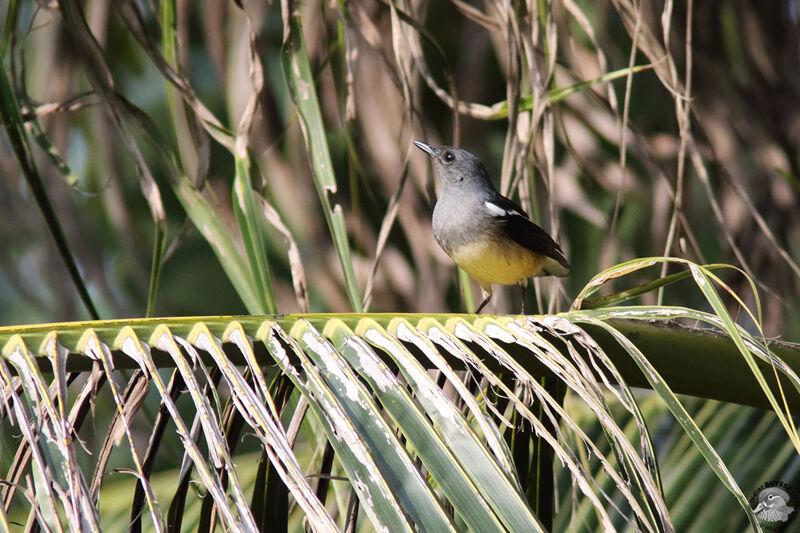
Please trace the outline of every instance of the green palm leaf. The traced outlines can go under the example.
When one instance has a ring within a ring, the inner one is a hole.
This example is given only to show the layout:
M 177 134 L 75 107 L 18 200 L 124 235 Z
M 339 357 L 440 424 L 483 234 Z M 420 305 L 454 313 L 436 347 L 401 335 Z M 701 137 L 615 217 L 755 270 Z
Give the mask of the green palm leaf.
M 649 447 L 637 451 L 624 427 L 630 419 L 644 436 L 648 431 L 642 414 L 621 416 L 612 405 L 623 405 L 628 413 L 639 413 L 634 396 L 626 395 L 611 403 L 602 391 L 606 385 L 623 385 L 631 372 L 604 337 L 592 338 L 577 324 L 590 323 L 603 327 L 640 365 L 645 362 L 635 344 L 597 317 L 599 309 L 555 317 L 481 317 L 458 315 L 317 315 L 149 319 L 0 328 L 5 415 L 20 424 L 41 420 L 19 438 L 28 455 L 39 505 L 27 507 L 39 523 L 55 529 L 85 522 L 99 523 L 84 480 L 94 473 L 78 457 L 86 457 L 69 414 L 76 406 L 65 372 L 97 364 L 103 369 L 125 438 L 114 446 L 125 455 L 145 495 L 145 512 L 156 530 L 164 529 L 164 502 L 151 485 L 134 428 L 142 413 L 127 411 L 121 390 L 124 368 L 140 368 L 171 415 L 173 433 L 183 446 L 196 482 L 213 499 L 216 519 L 229 528 L 256 529 L 254 516 L 262 512 L 247 501 L 252 488 L 220 424 L 224 405 L 230 401 L 296 503 L 294 509 L 319 531 L 343 528 L 346 509 L 332 508 L 314 492 L 308 469 L 319 463 L 291 438 L 285 411 L 281 414 L 268 384 L 277 371 L 289 377 L 297 394 L 310 409 L 302 424 L 322 428 L 345 477 L 330 482 L 348 484 L 374 527 L 391 529 L 531 531 L 543 529 L 521 489 L 519 474 L 502 434 L 512 430 L 509 423 L 515 413 L 551 446 L 594 518 L 605 529 L 613 529 L 620 520 L 652 532 L 674 528 Z M 677 396 L 661 394 L 695 445 L 729 490 L 742 500 L 742 493 Z M 581 429 L 584 423 L 539 385 L 540 375 L 557 375 L 575 398 L 580 398 L 604 431 L 592 435 Z M 161 368 L 176 368 L 186 386 L 190 411 L 178 407 L 161 375 Z M 541 404 L 548 416 L 560 421 L 553 433 L 532 408 Z M 657 391 L 670 387 L 659 375 L 645 369 Z M 11 488 L 21 477 L 5 488 L 5 501 L 18 501 Z M 610 503 L 618 498 L 625 502 L 626 511 Z M 109 476 L 104 461 L 94 467 Z M 506 407 L 489 398 L 505 398 Z M 745 502 L 745 514 L 757 526 Z

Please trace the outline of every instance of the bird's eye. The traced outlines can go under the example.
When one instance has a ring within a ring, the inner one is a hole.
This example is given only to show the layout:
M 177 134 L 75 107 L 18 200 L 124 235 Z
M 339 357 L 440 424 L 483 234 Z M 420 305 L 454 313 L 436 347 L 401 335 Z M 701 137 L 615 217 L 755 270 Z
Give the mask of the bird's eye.
M 448 151 L 444 153 L 443 158 L 446 163 L 451 163 L 455 160 L 455 156 L 452 151 Z

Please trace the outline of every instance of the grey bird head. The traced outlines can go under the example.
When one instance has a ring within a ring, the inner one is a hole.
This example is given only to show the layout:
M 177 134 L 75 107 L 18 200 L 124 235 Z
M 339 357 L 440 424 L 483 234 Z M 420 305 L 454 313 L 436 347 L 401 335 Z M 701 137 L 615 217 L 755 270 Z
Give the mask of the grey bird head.
M 435 170 L 440 179 L 443 188 L 449 188 L 453 186 L 462 187 L 468 187 L 476 185 L 494 187 L 482 162 L 475 155 L 468 151 L 454 146 L 433 146 L 421 141 L 414 141 L 415 145 L 430 156 L 433 160 Z
M 753 512 L 758 518 L 769 522 L 786 521 L 788 517 L 795 509 L 788 505 L 790 499 L 789 494 L 777 487 L 770 487 L 761 491 L 758 497 L 759 502 Z

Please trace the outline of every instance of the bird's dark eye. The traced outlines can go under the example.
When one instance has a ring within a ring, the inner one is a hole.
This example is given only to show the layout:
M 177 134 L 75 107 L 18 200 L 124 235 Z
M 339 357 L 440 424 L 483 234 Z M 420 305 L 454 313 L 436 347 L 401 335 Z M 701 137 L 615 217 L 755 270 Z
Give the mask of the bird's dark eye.
M 455 156 L 453 152 L 449 151 L 448 151 L 444 153 L 443 158 L 446 163 L 451 163 L 455 160 Z

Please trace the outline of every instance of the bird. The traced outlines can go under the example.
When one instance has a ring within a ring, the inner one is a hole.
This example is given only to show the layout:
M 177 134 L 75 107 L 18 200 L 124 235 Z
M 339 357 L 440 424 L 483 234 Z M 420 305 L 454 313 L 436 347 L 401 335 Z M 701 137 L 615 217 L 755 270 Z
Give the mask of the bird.
M 788 517 L 795 509 L 788 505 L 790 499 L 789 494 L 777 487 L 768 487 L 760 492 L 758 496 L 759 502 L 753 511 L 758 519 L 770 522 L 787 521 Z
M 481 287 L 483 300 L 473 313 L 479 314 L 492 298 L 492 284 L 510 285 L 519 284 L 524 289 L 530 277 L 543 275 L 566 276 L 570 273 L 570 265 L 559 244 L 543 229 L 534 223 L 517 203 L 500 194 L 494 186 L 484 165 L 476 155 L 464 149 L 453 146 L 435 146 L 418 140 L 413 143 L 431 157 L 435 171 L 441 183 L 441 193 L 434 207 L 432 225 L 434 238 L 447 255 Z

